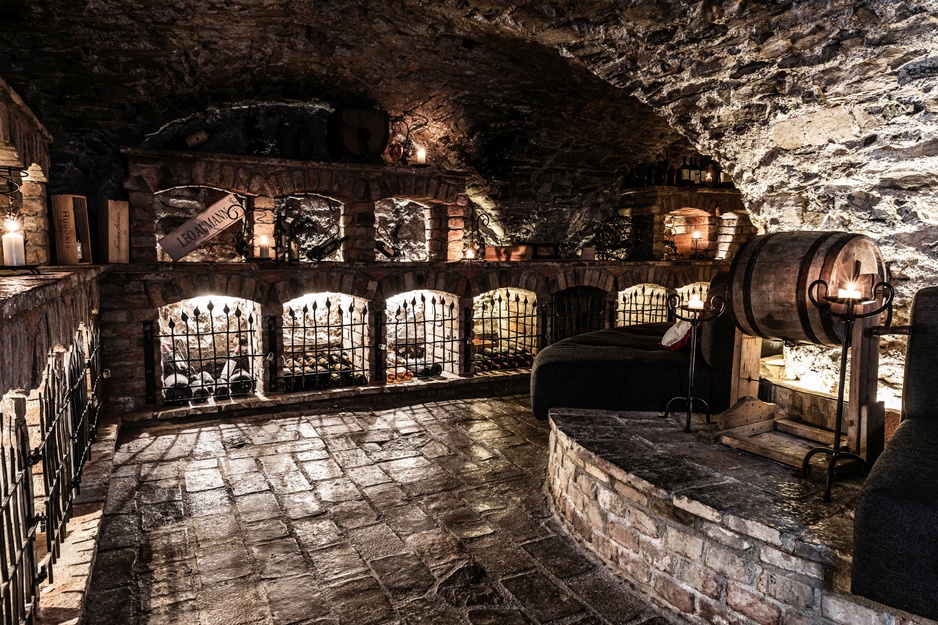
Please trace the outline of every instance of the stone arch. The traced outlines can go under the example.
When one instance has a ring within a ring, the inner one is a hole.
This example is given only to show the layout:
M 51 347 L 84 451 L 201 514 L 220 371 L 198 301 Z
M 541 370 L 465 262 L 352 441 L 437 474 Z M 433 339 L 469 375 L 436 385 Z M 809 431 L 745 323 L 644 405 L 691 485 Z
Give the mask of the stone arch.
M 585 286 L 598 288 L 614 295 L 616 288 L 616 280 L 614 275 L 603 267 L 575 267 L 562 269 L 548 279 L 548 291 L 551 295 L 575 286 Z
M 499 288 L 516 288 L 534 292 L 539 299 L 549 296 L 548 279 L 540 273 L 520 268 L 516 269 L 499 267 L 483 273 L 474 273 L 470 279 L 470 285 L 471 293 L 475 296 Z
M 340 270 L 331 271 L 318 269 L 310 272 L 294 273 L 290 278 L 276 282 L 273 286 L 272 299 L 281 305 L 310 293 L 329 292 L 341 293 L 360 298 L 370 302 L 375 299 L 379 283 L 358 271 Z
M 437 291 L 451 294 L 459 298 L 467 298 L 471 297 L 469 280 L 463 276 L 450 272 L 420 271 L 411 271 L 387 276 L 379 281 L 378 288 L 378 295 L 375 299 L 376 310 L 384 310 L 386 300 L 400 294 L 416 290 L 426 290 Z

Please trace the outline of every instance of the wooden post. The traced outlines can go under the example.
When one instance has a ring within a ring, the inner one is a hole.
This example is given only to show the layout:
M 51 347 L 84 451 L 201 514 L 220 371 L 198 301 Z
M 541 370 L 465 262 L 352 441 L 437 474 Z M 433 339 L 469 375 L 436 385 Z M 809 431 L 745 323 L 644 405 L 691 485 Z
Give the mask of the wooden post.
M 737 328 L 735 332 L 730 398 L 729 402 L 732 407 L 738 400 L 744 397 L 757 397 L 759 384 L 761 348 L 762 341 L 760 337 L 744 334 Z
M 850 451 L 861 455 L 871 467 L 882 451 L 885 443 L 885 412 L 884 405 L 876 400 L 878 377 L 879 337 L 871 333 L 871 329 L 879 324 L 879 316 L 874 316 L 859 320 L 854 324 L 850 355 L 850 380 L 848 402 L 846 414 L 846 436 Z

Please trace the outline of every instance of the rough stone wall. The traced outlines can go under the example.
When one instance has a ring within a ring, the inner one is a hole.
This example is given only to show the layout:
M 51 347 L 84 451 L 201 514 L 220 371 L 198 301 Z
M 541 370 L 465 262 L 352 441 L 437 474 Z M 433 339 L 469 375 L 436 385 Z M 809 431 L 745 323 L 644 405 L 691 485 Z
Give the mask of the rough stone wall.
M 12 389 L 35 390 L 39 385 L 51 350 L 57 346 L 69 347 L 80 324 L 90 323 L 93 310 L 97 308 L 99 300 L 97 279 L 100 269 L 89 268 L 72 273 L 60 272 L 37 277 L 5 277 L 0 295 L 0 363 L 0 395 Z

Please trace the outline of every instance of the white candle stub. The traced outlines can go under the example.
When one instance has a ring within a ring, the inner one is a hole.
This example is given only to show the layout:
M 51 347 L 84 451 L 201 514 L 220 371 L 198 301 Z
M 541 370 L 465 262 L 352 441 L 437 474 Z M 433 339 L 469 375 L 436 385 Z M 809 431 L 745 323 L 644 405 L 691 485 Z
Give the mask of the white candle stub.
M 15 231 L 17 227 L 16 222 L 8 222 L 4 227 L 9 231 L 2 235 L 2 244 L 4 264 L 7 266 L 21 266 L 26 264 L 25 255 L 25 242 L 23 234 Z
M 849 288 L 845 289 L 838 289 L 838 299 L 860 299 L 861 295 L 860 291 L 853 288 Z
M 687 307 L 692 310 L 703 310 L 704 306 L 704 301 L 700 300 L 698 296 L 694 295 L 688 302 Z

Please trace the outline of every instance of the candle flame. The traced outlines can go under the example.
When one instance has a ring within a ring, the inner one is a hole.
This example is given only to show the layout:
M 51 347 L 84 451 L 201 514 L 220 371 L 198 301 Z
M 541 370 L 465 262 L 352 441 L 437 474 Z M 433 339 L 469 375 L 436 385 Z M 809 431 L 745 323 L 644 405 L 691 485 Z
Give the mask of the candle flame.
M 692 236 L 693 239 L 700 239 L 701 237 L 701 233 L 698 231 L 693 231 Z
M 471 250 L 466 250 L 465 254 L 465 258 L 470 259 L 474 259 L 475 255 L 474 251 L 470 249 Z
M 4 223 L 4 229 L 9 232 L 16 232 L 19 228 L 17 221 L 13 220 L 6 220 Z
M 268 245 L 268 240 L 267 236 L 261 236 L 260 239 L 260 244 L 263 245 Z

